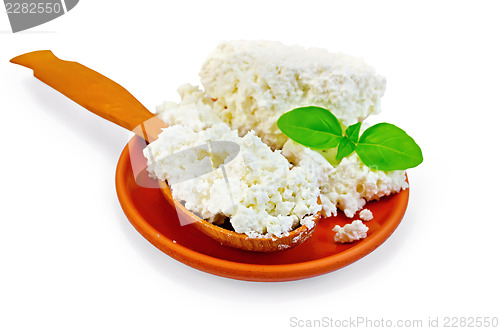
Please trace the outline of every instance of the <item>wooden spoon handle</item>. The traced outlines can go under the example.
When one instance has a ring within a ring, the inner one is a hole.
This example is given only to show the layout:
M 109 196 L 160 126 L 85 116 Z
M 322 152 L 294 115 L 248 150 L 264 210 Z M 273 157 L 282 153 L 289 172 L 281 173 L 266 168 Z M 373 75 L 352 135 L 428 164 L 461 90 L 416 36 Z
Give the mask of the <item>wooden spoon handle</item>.
M 58 58 L 49 50 L 42 50 L 28 53 L 18 56 L 9 61 L 33 69 L 35 77 L 95 114 L 116 124 L 140 135 L 148 141 L 155 140 L 165 124 L 143 106 L 139 101 L 120 85 L 95 71 L 76 62 L 65 61 Z

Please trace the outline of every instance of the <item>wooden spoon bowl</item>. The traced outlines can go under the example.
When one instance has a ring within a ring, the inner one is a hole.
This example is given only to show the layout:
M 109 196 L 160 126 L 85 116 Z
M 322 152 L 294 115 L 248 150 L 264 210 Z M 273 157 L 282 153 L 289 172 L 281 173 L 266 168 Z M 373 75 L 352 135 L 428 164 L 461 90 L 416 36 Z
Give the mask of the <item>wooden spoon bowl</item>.
M 168 186 L 164 182 L 160 182 L 160 188 L 167 201 L 175 208 L 178 214 L 179 218 L 183 218 L 183 223 L 192 223 L 193 226 L 206 235 L 227 246 L 248 251 L 261 252 L 273 252 L 293 248 L 300 244 L 310 237 L 316 227 L 316 225 L 321 216 L 319 211 L 315 216 L 314 219 L 315 226 L 309 229 L 307 226 L 303 225 L 295 229 L 285 236 L 279 237 L 275 236 L 263 238 L 254 238 L 250 237 L 245 234 L 235 232 L 211 223 L 199 217 L 190 211 L 180 202 L 174 199 Z

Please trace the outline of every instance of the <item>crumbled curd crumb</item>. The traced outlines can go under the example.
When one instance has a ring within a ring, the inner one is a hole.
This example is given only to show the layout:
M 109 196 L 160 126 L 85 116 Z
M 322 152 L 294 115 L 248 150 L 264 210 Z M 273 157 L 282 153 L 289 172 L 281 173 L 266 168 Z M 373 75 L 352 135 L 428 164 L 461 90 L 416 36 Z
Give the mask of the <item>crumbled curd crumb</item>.
M 370 209 L 364 209 L 360 211 L 359 216 L 361 220 L 365 221 L 369 221 L 373 219 L 373 215 Z
M 335 242 L 342 243 L 348 243 L 368 237 L 367 236 L 367 232 L 369 229 L 363 222 L 359 220 L 354 220 L 351 224 L 347 224 L 343 227 L 336 225 L 333 229 L 336 233 L 334 237 Z

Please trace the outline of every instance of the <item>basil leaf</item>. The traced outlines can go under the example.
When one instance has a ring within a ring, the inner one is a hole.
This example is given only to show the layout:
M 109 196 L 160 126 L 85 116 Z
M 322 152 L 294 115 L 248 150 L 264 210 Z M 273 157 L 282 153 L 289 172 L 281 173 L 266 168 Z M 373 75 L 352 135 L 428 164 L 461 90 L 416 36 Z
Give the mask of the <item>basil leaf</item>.
M 403 170 L 414 167 L 423 162 L 423 158 L 421 149 L 409 135 L 403 130 L 394 125 L 387 123 L 379 123 L 367 129 L 361 136 L 357 145 L 356 151 L 363 163 L 371 168 L 386 171 L 399 170 Z
M 352 125 L 347 128 L 345 132 L 346 136 L 354 143 L 357 143 L 359 139 L 359 134 L 361 125 L 361 121 L 357 123 Z
M 305 146 L 318 149 L 326 149 L 338 146 L 342 138 L 342 128 L 337 118 L 328 110 L 320 107 L 311 106 L 298 108 L 284 114 L 278 119 L 277 126 L 283 133 L 296 142 Z
M 343 137 L 339 144 L 337 153 L 336 160 L 339 161 L 343 158 L 348 156 L 356 149 L 356 145 L 347 137 Z

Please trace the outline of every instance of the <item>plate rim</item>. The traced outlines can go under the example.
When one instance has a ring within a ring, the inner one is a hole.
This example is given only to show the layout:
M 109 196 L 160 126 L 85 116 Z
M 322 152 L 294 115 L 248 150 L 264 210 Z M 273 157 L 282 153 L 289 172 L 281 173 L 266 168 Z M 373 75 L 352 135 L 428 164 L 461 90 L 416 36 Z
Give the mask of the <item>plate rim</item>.
M 277 265 L 246 263 L 226 260 L 201 253 L 174 242 L 156 231 L 140 214 L 132 202 L 131 197 L 127 194 L 126 183 L 127 168 L 131 168 L 130 163 L 130 146 L 138 143 L 139 137 L 135 135 L 127 143 L 119 157 L 115 175 L 115 181 L 118 198 L 121 206 L 128 220 L 142 236 L 158 249 L 178 261 L 201 271 L 224 277 L 241 280 L 268 282 L 297 280 L 322 275 L 342 268 L 366 256 L 386 241 L 398 227 L 406 211 L 409 198 L 409 187 L 397 193 L 399 199 L 388 219 L 384 222 L 384 226 L 354 246 L 336 254 L 313 260 L 281 265 Z

